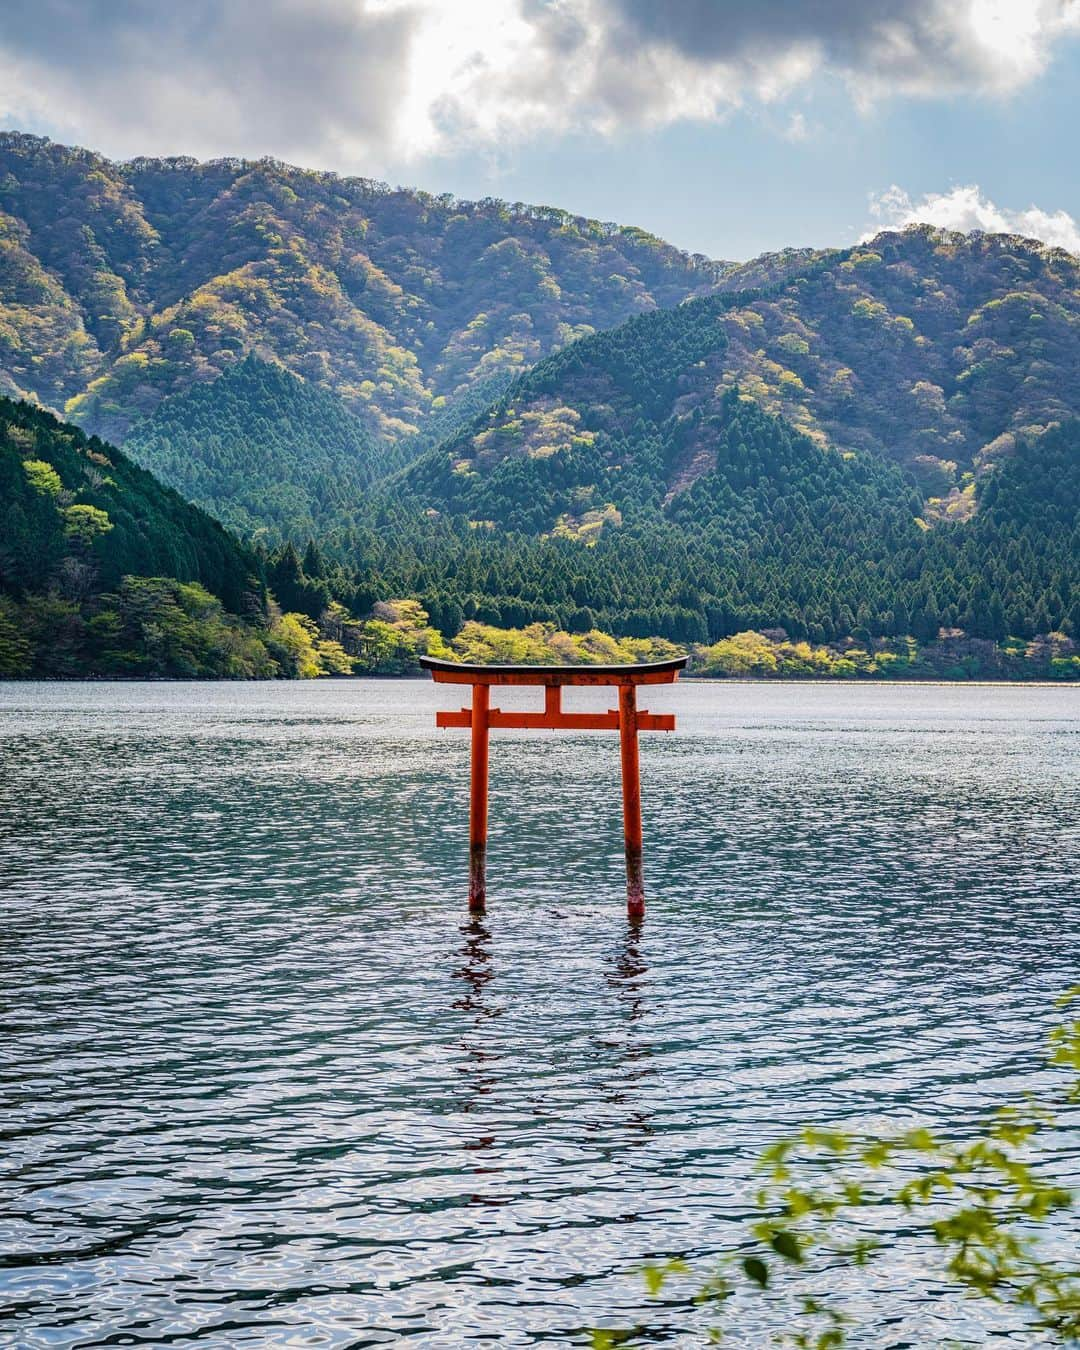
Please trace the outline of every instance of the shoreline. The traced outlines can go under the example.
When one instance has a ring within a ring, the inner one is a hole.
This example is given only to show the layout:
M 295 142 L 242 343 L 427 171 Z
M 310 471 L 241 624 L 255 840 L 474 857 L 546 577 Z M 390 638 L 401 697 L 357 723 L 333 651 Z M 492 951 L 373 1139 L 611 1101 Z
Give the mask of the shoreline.
M 719 685 L 867 687 L 1016 688 L 1047 688 L 1080 689 L 1080 680 L 1015 679 L 1011 680 L 909 678 L 905 679 L 867 676 L 829 678 L 789 676 L 762 677 L 744 676 L 703 676 L 684 674 L 682 682 Z M 385 674 L 366 672 L 355 674 L 328 674 L 309 679 L 244 679 L 126 675 L 122 676 L 51 677 L 36 676 L 0 678 L 0 687 L 36 684 L 63 685 L 164 684 L 196 684 L 212 686 L 277 685 L 281 686 L 335 684 L 364 680 L 429 682 L 421 672 L 402 674 Z

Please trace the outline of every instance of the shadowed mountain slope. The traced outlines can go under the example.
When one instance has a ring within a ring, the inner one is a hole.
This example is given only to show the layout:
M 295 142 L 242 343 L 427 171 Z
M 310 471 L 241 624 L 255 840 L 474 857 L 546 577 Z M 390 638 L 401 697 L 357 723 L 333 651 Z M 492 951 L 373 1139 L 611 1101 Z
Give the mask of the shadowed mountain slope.
M 335 395 L 302 381 L 283 368 L 248 356 L 210 384 L 199 384 L 162 402 L 133 432 L 125 445 L 129 454 L 192 501 L 241 534 L 274 543 L 286 538 L 302 543 L 354 514 L 374 475 L 378 456 L 361 424 Z
M 116 586 L 125 574 L 158 575 L 200 583 L 235 613 L 254 612 L 264 603 L 259 564 L 253 555 L 213 519 L 161 483 L 117 449 L 26 404 L 0 398 L 0 590 L 17 595 L 54 588 L 74 599 Z

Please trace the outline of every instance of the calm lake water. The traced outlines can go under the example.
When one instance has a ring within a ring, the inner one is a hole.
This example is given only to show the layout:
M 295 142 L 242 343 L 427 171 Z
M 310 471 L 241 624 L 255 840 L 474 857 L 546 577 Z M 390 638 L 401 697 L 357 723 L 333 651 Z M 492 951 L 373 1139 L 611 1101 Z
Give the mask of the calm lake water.
M 683 684 L 641 699 L 652 710 L 678 712 L 679 732 L 641 738 L 649 916 L 639 932 L 625 921 L 616 736 L 501 732 L 493 737 L 488 917 L 470 924 L 465 911 L 468 734 L 433 729 L 434 708 L 459 705 L 462 693 L 413 681 L 278 685 L 0 685 L 0 1344 L 30 1348 L 148 1344 L 351 1346 L 574 1345 L 587 1325 L 644 1325 L 651 1344 L 700 1345 L 707 1319 L 687 1301 L 692 1281 L 650 1302 L 633 1268 L 645 1257 L 682 1253 L 702 1272 L 741 1235 L 761 1146 L 806 1120 L 873 1128 L 946 1120 L 961 1129 L 1001 1102 L 1056 1080 L 1041 1065 L 1054 997 L 1080 978 L 1078 859 L 1080 694 L 1076 689 Z M 871 1279 L 848 1290 L 866 1345 L 1041 1344 L 975 1303 L 925 1296 L 940 1287 L 920 1248 L 903 1244 Z M 735 1346 L 765 1344 L 764 1314 L 751 1299 L 733 1308 Z M 1080 1183 L 1080 1141 L 1064 1127 L 1053 1137 L 1058 1174 Z

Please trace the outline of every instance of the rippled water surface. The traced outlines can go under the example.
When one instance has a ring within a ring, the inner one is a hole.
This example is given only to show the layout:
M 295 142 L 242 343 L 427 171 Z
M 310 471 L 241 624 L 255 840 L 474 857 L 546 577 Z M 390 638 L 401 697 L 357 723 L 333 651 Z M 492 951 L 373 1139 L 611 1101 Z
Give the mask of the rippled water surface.
M 613 735 L 498 733 L 493 745 L 488 917 L 470 924 L 464 910 L 468 735 L 433 730 L 433 709 L 461 701 L 422 682 L 353 681 L 304 685 L 0 685 L 0 1345 L 60 1347 L 135 1344 L 417 1346 L 575 1344 L 586 1325 L 643 1325 L 654 1343 L 700 1345 L 703 1319 L 681 1296 L 650 1303 L 632 1269 L 646 1256 L 682 1252 L 699 1268 L 736 1239 L 754 1188 L 753 1159 L 763 1143 L 806 1119 L 870 1126 L 946 1119 L 958 1128 L 1048 1077 L 1040 1063 L 1053 1000 L 1080 972 L 1076 871 L 1080 694 L 1074 689 L 682 684 L 645 700 L 679 715 L 679 732 L 642 738 L 649 918 L 637 932 L 624 919 L 617 749 Z M 860 1345 L 936 1345 L 948 1334 L 987 1344 L 1037 1344 L 971 1303 L 925 1296 L 935 1284 L 914 1251 L 855 1293 L 866 1315 Z M 1080 1148 L 1065 1130 L 1055 1135 L 1059 1169 L 1076 1178 Z M 748 1302 L 734 1345 L 757 1345 L 765 1334 Z

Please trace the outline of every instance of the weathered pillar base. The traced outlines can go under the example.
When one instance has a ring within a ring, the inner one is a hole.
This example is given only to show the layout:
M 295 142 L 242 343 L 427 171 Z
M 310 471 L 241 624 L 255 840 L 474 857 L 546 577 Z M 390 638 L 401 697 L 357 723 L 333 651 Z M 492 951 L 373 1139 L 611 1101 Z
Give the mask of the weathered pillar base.
M 628 845 L 626 853 L 627 893 L 627 907 L 628 917 L 633 923 L 642 920 L 645 914 L 645 908 L 642 851 L 631 849 Z
M 477 914 L 484 913 L 486 906 L 486 844 L 471 844 L 470 849 L 470 864 L 468 905 L 470 912 Z

